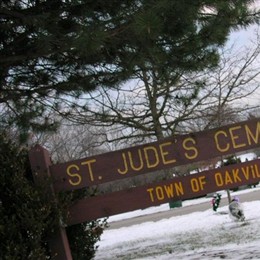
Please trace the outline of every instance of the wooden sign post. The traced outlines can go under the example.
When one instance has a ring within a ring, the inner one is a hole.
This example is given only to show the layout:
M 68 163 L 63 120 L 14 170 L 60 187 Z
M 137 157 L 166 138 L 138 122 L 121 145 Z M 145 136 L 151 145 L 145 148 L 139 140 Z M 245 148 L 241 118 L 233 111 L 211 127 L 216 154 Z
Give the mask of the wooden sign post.
M 50 174 L 49 167 L 51 166 L 51 162 L 50 157 L 48 151 L 39 145 L 37 145 L 29 151 L 29 158 L 34 179 L 36 185 L 41 185 L 42 181 L 50 178 Z M 51 253 L 52 259 L 59 260 L 72 260 L 71 252 L 70 249 L 65 228 L 60 226 L 58 232 L 54 233 L 52 237 L 49 240 L 49 245 Z M 45 194 L 51 194 L 55 200 L 54 190 L 51 185 Z

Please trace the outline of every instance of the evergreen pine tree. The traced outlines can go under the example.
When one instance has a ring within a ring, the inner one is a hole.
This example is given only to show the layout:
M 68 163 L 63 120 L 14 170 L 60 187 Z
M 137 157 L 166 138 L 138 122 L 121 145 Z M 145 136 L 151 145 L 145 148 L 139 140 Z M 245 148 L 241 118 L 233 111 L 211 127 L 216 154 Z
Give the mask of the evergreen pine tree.
M 50 109 L 60 112 L 65 97 L 69 107 L 78 104 L 70 101 L 78 98 L 84 93 L 95 89 L 100 85 L 114 87 L 123 82 L 130 79 L 137 71 L 148 70 L 152 66 L 157 68 L 157 74 L 158 82 L 167 80 L 174 83 L 179 72 L 199 70 L 216 65 L 218 61 L 218 47 L 225 43 L 231 31 L 241 26 L 246 26 L 253 22 L 258 20 L 258 13 L 249 11 L 249 5 L 255 1 L 249 0 L 241 0 L 225 1 L 221 0 L 195 1 L 162 0 L 158 1 L 143 0 L 139 1 L 133 0 L 90 1 L 82 0 L 65 1 L 61 0 L 42 0 L 22 1 L 2 0 L 0 6 L 0 102 L 6 110 L 1 112 L 5 116 L 0 119 L 6 124 L 16 123 L 23 128 L 40 130 L 54 123 L 45 119 L 49 115 L 43 112 Z M 72 96 L 66 99 L 66 95 Z
M 28 154 L 26 150 L 16 145 L 10 140 L 6 134 L 0 133 L 0 163 L 1 167 L 0 182 L 0 200 L 1 204 L 0 209 L 0 236 L 1 241 L 0 258 L 4 260 L 7 259 L 48 259 L 49 253 L 47 243 L 47 238 L 51 231 L 57 228 L 59 215 L 53 202 L 49 201 L 44 192 L 44 187 L 35 189 L 28 159 Z
M 26 260 L 30 259 L 35 260 L 46 259 L 50 259 L 51 255 L 48 244 L 48 240 L 54 231 L 58 230 L 61 218 L 66 222 L 66 210 L 71 203 L 71 199 L 75 200 L 87 195 L 87 191 L 80 191 L 65 195 L 64 194 L 57 197 L 58 203 L 45 193 L 50 183 L 50 179 L 38 186 L 34 184 L 28 157 L 28 150 L 14 143 L 5 133 L 0 132 L 0 163 L 1 167 L 0 178 L 0 237 L 1 241 L 0 250 L 0 259 L 7 260 Z M 96 227 L 101 226 L 102 230 L 107 224 L 105 219 L 103 222 L 97 221 L 87 222 L 68 227 L 68 237 L 70 244 L 73 259 L 92 259 L 97 248 L 96 243 L 100 238 L 101 232 L 94 232 Z

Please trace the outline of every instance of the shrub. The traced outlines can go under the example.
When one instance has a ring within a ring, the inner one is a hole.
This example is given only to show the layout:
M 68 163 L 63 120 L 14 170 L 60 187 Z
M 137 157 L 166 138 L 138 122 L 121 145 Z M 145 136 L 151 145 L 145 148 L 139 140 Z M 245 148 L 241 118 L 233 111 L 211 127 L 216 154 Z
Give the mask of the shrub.
M 52 232 L 58 229 L 60 220 L 66 211 L 69 202 L 68 198 L 73 196 L 58 196 L 58 204 L 46 194 L 45 190 L 50 183 L 47 181 L 39 187 L 34 185 L 32 173 L 30 167 L 28 156 L 28 150 L 18 145 L 9 139 L 7 134 L 0 133 L 0 208 L 0 237 L 1 241 L 0 250 L 0 259 L 6 260 L 25 259 L 33 259 L 38 260 L 51 258 L 47 242 Z M 72 226 L 67 228 L 68 237 L 72 253 L 74 259 L 90 259 L 94 257 L 97 248 L 95 244 L 100 238 L 101 233 L 93 232 L 94 228 L 101 225 L 97 221 L 93 221 Z M 106 220 L 101 226 L 106 227 Z

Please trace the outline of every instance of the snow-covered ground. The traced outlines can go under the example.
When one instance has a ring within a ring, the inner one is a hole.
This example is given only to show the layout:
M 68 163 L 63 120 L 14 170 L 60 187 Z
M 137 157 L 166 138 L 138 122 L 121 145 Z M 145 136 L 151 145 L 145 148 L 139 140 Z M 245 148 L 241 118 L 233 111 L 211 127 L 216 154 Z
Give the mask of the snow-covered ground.
M 228 205 L 220 206 L 217 213 L 213 212 L 210 203 L 211 198 L 200 198 L 200 199 L 184 201 L 183 207 L 196 203 L 209 202 L 209 209 L 201 212 L 195 212 L 186 215 L 173 217 L 155 222 L 147 222 L 137 225 L 115 229 L 109 229 L 105 230 L 101 237 L 101 241 L 97 244 L 99 248 L 96 254 L 95 260 L 106 260 L 115 259 L 128 260 L 133 259 L 137 260 L 144 259 L 148 260 L 153 259 L 161 260 L 170 259 L 195 259 L 199 260 L 204 259 L 260 259 L 260 200 L 243 203 L 246 219 L 246 223 L 235 222 L 228 216 Z M 157 212 L 165 210 L 169 210 L 169 204 L 164 204 L 160 206 L 118 215 L 109 218 L 109 222 Z M 255 188 L 236 192 L 235 195 L 260 189 L 259 185 Z M 223 190 L 223 198 L 226 194 Z

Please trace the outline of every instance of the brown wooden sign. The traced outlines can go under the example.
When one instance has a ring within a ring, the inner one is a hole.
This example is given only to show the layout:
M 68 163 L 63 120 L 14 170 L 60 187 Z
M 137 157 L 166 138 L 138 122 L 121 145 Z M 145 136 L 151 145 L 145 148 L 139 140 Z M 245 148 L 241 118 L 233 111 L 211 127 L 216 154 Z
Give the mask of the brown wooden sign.
M 177 201 L 196 197 L 220 190 L 223 190 L 237 187 L 243 185 L 256 183 L 260 181 L 260 160 L 258 159 L 252 161 L 223 167 L 212 170 L 206 171 L 200 173 L 182 177 L 176 177 L 171 180 L 124 190 L 103 195 L 84 199 L 71 206 L 69 213 L 70 213 L 69 224 L 71 225 L 84 222 L 125 212 L 159 205 L 171 201 Z
M 142 174 L 159 170 L 175 167 L 175 166 L 187 164 L 248 150 L 258 147 L 260 143 L 260 119 L 253 120 L 239 123 L 226 126 L 216 129 L 179 136 L 173 136 L 160 141 L 120 150 L 56 165 L 49 166 L 51 174 L 54 179 L 54 187 L 55 191 L 70 190 L 83 188 L 119 179 L 133 177 Z
M 55 180 L 49 192 L 78 189 L 119 179 L 133 177 L 137 175 L 213 158 L 248 150 L 259 147 L 260 119 L 256 119 L 206 131 L 187 135 L 170 137 L 161 141 L 147 144 L 65 163 L 52 166 L 48 151 L 38 145 L 31 149 L 29 156 L 32 170 L 35 180 L 40 181 L 50 176 Z M 260 159 L 240 164 L 232 165 L 183 177 L 177 177 L 170 180 L 97 196 L 80 200 L 70 207 L 68 224 L 72 225 L 116 214 L 157 205 L 167 202 L 187 199 L 196 197 L 220 190 L 228 189 L 247 184 L 260 182 Z M 51 255 L 57 260 L 72 259 L 65 228 L 61 227 L 50 240 Z

